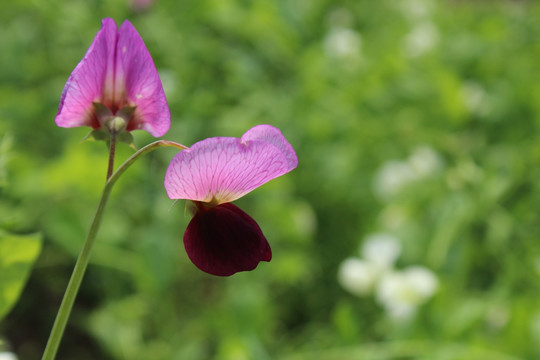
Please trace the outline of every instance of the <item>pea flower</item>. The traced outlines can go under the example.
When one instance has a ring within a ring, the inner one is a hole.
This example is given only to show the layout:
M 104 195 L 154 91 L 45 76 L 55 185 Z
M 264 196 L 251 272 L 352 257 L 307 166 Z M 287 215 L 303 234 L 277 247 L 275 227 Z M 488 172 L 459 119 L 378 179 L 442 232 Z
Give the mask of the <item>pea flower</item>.
M 81 61 L 72 72 L 63 90 L 57 115 L 55 121 L 58 126 L 63 127 L 87 126 L 117 133 L 139 129 L 145 130 L 155 137 L 163 136 L 170 128 L 170 115 L 166 99 L 160 79 L 152 59 L 142 39 L 130 22 L 126 20 L 119 29 L 113 19 L 105 18 L 90 47 Z
M 223 137 L 208 138 L 197 143 L 187 150 L 183 150 L 173 158 L 166 172 L 164 184 L 168 195 L 171 199 L 188 199 L 194 203 L 194 215 L 185 232 L 183 240 L 188 257 L 198 268 L 213 275 L 228 276 L 240 271 L 253 270 L 260 261 L 270 261 L 272 256 L 270 247 L 258 224 L 247 214 L 231 202 L 243 196 L 265 183 L 294 169 L 299 164 L 295 151 L 278 129 L 269 125 L 258 125 L 247 131 L 241 138 Z

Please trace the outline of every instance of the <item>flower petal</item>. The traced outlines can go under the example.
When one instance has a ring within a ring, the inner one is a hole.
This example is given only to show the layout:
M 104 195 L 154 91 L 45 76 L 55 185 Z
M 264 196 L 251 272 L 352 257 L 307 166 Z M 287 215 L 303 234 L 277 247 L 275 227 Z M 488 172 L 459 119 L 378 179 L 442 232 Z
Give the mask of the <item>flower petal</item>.
M 237 272 L 253 270 L 260 261 L 270 261 L 272 256 L 270 247 L 259 226 L 252 218 L 235 205 L 228 203 L 205 209 L 199 209 L 189 224 L 184 235 L 184 245 L 189 258 L 198 268 L 207 273 L 219 276 L 229 276 Z
M 62 93 L 58 112 L 55 121 L 58 126 L 65 127 L 90 126 L 97 129 L 100 125 L 94 113 L 92 103 L 96 101 L 101 102 L 105 86 L 106 78 L 112 79 L 113 69 L 114 50 L 116 44 L 117 28 L 114 20 L 107 18 L 102 20 L 102 26 L 96 35 L 91 45 L 87 51 L 84 57 L 75 68 L 68 79 Z
M 250 130 L 240 139 L 236 138 L 220 137 L 205 139 L 193 145 L 190 149 L 182 151 L 173 158 L 167 170 L 165 177 L 165 185 L 168 195 L 171 199 L 187 199 L 218 204 L 234 201 L 261 185 L 292 170 L 298 164 L 294 151 L 290 145 L 277 129 L 265 124 L 266 129 L 256 127 Z M 261 136 L 255 136 L 260 131 Z
M 142 39 L 130 22 L 126 20 L 120 27 L 116 53 L 115 88 L 115 97 L 123 97 L 129 106 L 136 106 L 134 117 L 128 125 L 127 131 L 142 129 L 157 137 L 164 135 L 170 128 L 170 114 L 167 102 L 160 78 L 151 56 Z
M 295 168 L 298 164 L 297 156 L 294 150 L 290 144 L 285 138 L 282 134 L 280 130 L 272 126 L 268 125 L 257 125 L 246 132 L 241 138 L 243 142 L 258 140 L 267 142 L 272 144 L 281 150 L 287 159 L 289 168 L 288 171 L 290 171 Z

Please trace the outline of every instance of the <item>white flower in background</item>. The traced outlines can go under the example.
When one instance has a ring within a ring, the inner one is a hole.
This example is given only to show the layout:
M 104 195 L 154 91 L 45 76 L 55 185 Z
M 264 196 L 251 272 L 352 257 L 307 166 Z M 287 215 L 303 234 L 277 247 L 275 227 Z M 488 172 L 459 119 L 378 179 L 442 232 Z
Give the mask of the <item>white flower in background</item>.
M 435 150 L 428 146 L 424 145 L 423 146 L 417 147 L 409 157 L 408 162 L 418 177 L 425 177 L 433 174 L 438 172 L 442 167 L 442 161 L 440 156 Z
M 485 89 L 479 84 L 472 81 L 468 81 L 463 84 L 461 91 L 461 94 L 466 108 L 471 112 L 480 115 L 485 115 L 489 112 L 488 95 Z
M 377 265 L 358 258 L 349 258 L 344 260 L 340 266 L 338 273 L 338 281 L 344 289 L 357 296 L 362 296 L 372 292 L 374 285 L 379 277 L 380 269 Z
M 389 160 L 382 164 L 382 165 L 377 171 L 375 177 L 375 192 L 382 198 L 387 198 L 396 195 L 405 186 L 416 179 L 416 175 L 414 170 L 408 162 L 396 160 Z
M 420 266 L 412 266 L 403 270 L 408 280 L 408 281 L 412 288 L 416 289 L 416 293 L 418 294 L 418 303 L 419 305 L 426 302 L 436 291 L 438 287 L 438 280 L 434 273 L 427 268 Z
M 361 247 L 361 252 L 364 258 L 371 263 L 376 264 L 383 269 L 391 268 L 401 252 L 401 245 L 398 239 L 393 235 L 385 233 L 375 233 L 367 236 Z
M 404 0 L 396 2 L 399 7 L 405 16 L 412 21 L 417 21 L 425 18 L 429 16 L 432 11 L 433 7 L 433 0 Z
M 376 172 L 374 179 L 374 190 L 380 198 L 385 199 L 397 195 L 404 187 L 410 183 L 438 172 L 443 166 L 443 162 L 440 155 L 433 149 L 425 144 L 416 148 L 406 161 L 396 160 L 391 160 L 384 162 Z
M 401 250 L 401 246 L 398 239 L 389 234 L 381 233 L 376 233 L 367 236 L 360 249 L 363 259 L 351 257 L 343 261 L 338 272 L 338 280 L 343 288 L 355 295 L 362 296 L 371 293 L 379 280 L 383 274 L 391 269 Z
M 324 39 L 324 50 L 330 57 L 343 58 L 349 58 L 358 56 L 360 53 L 362 42 L 360 34 L 352 29 L 344 27 L 332 27 Z
M 419 306 L 426 302 L 435 292 L 438 286 L 438 280 L 434 273 L 428 269 L 420 266 L 412 266 L 401 271 L 389 272 L 383 275 L 376 289 L 376 299 L 386 310 L 388 315 L 396 320 L 405 320 L 411 316 Z
M 10 352 L 0 352 L 0 360 L 15 360 L 19 359 L 17 357 L 14 353 Z
M 406 35 L 404 44 L 405 50 L 408 55 L 412 57 L 417 57 L 423 55 L 433 49 L 437 45 L 439 38 L 439 32 L 434 24 L 428 21 L 424 21 L 414 26 L 414 28 Z

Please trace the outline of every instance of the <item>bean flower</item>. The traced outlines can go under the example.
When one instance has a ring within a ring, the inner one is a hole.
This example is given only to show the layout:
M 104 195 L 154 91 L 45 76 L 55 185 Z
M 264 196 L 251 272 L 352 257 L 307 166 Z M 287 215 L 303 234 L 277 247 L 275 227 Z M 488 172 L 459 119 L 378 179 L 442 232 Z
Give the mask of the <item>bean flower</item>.
M 164 184 L 168 195 L 171 199 L 190 199 L 194 205 L 194 215 L 185 232 L 183 239 L 184 245 L 189 258 L 198 268 L 213 275 L 228 276 L 240 271 L 248 271 L 254 269 L 260 261 L 270 261 L 272 256 L 270 247 L 258 224 L 247 214 L 231 202 L 245 195 L 261 185 L 294 169 L 299 164 L 295 151 L 278 129 L 269 125 L 258 125 L 246 132 L 241 138 L 223 137 L 208 138 L 197 143 L 187 150 L 183 150 L 173 158 L 166 172 Z
M 72 72 L 62 92 L 59 108 L 55 121 L 59 127 L 74 127 L 85 126 L 117 133 L 139 129 L 145 130 L 155 137 L 163 136 L 170 128 L 170 115 L 167 102 L 159 76 L 152 59 L 142 39 L 130 22 L 125 20 L 119 29 L 113 19 L 105 18 L 90 47 L 81 61 Z

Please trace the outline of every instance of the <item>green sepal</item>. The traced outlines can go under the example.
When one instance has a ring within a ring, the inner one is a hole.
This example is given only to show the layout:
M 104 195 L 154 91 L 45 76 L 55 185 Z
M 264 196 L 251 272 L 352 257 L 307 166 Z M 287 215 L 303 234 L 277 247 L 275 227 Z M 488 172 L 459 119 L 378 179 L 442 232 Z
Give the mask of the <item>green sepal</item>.
M 138 149 L 134 140 L 134 139 L 133 135 L 129 132 L 123 132 L 117 135 L 117 141 L 119 141 L 128 144 L 128 146 L 137 151 Z
M 109 141 L 109 135 L 106 131 L 99 129 L 95 129 L 90 132 L 83 138 L 81 142 L 88 141 Z
M 114 116 L 112 112 L 108 107 L 101 103 L 97 102 L 93 102 L 94 110 L 98 119 L 99 122 L 101 123 L 112 116 Z
M 116 112 L 116 116 L 121 117 L 126 120 L 126 123 L 128 123 L 130 118 L 131 118 L 136 108 L 136 106 L 125 106 Z

